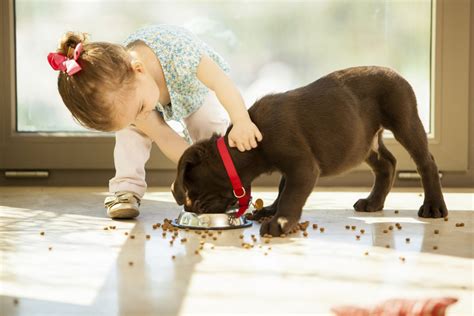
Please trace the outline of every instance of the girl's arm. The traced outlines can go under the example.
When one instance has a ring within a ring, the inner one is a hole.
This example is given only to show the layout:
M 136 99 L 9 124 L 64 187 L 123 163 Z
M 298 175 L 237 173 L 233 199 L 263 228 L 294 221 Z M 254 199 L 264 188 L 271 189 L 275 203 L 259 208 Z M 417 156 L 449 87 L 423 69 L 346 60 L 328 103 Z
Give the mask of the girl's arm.
M 177 164 L 182 154 L 190 145 L 168 125 L 157 111 L 151 111 L 147 116 L 134 122 L 135 126 L 154 141 L 166 157 Z
M 201 82 L 216 93 L 217 98 L 227 111 L 233 124 L 232 129 L 229 134 L 229 146 L 236 147 L 241 151 L 249 150 L 253 148 L 257 147 L 257 141 L 262 141 L 262 136 L 258 128 L 251 120 L 241 95 L 233 82 L 221 68 L 207 55 L 203 55 L 197 69 L 197 77 Z

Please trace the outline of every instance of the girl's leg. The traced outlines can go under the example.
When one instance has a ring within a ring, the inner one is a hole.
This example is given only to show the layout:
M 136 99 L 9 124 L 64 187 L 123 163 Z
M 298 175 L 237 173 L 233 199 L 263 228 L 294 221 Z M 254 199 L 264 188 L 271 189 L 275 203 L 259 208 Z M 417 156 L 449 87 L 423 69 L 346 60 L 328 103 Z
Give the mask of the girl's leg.
M 114 178 L 110 179 L 109 184 L 109 191 L 113 194 L 120 191 L 127 191 L 132 192 L 142 198 L 146 191 L 147 185 L 145 181 L 145 163 L 149 160 L 152 144 L 152 140 L 136 128 L 131 126 L 119 131 L 115 133 L 116 141 L 114 152 L 114 159 L 116 174 Z
M 211 137 L 214 132 L 224 135 L 225 133 L 230 121 L 225 110 L 215 95 L 214 92 L 210 91 L 201 107 L 195 112 L 183 119 L 191 138 L 194 142 L 203 139 Z

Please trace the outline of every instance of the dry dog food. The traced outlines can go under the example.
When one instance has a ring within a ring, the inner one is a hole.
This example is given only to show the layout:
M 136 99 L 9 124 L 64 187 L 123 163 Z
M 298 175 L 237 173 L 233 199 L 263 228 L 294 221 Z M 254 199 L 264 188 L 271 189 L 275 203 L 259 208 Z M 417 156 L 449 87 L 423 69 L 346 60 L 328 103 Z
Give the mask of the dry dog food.
M 410 238 L 406 238 L 405 240 L 407 244 L 408 243 L 410 242 Z
M 299 223 L 298 225 L 300 229 L 300 230 L 305 231 L 309 225 L 309 221 L 304 221 L 306 222 Z
M 250 249 L 254 247 L 252 244 L 247 243 L 243 243 L 242 246 L 246 249 Z
M 149 239 L 152 237 L 150 235 L 146 235 L 146 239 L 150 240 Z
M 360 230 L 361 234 L 364 234 L 366 232 L 364 231 L 366 230 L 362 229 Z
M 349 227 L 351 226 L 347 225 L 344 227 L 348 230 L 351 228 Z
M 40 231 L 40 235 L 44 236 L 45 234 L 46 233 L 42 231 L 41 233 Z
M 127 264 L 129 264 L 129 266 L 133 266 L 134 263 L 131 261 Z
M 131 240 L 132 239 L 135 239 L 135 236 L 134 235 L 130 235 Z
M 318 225 L 317 224 L 313 224 L 312 227 L 313 229 L 317 229 L 318 227 Z
M 435 229 L 437 230 L 434 230 L 434 234 L 439 234 L 439 230 Z
M 256 200 L 254 204 L 254 208 L 258 211 L 259 211 L 263 208 L 264 204 L 262 198 L 261 200 L 260 198 Z

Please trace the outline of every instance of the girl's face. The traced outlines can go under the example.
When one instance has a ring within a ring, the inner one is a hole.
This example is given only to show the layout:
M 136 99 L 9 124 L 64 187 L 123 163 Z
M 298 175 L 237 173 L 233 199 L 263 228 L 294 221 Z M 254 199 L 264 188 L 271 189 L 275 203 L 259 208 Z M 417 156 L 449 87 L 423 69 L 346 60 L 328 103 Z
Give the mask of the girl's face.
M 123 129 L 138 120 L 144 120 L 155 108 L 159 100 L 160 92 L 157 84 L 151 74 L 147 71 L 142 63 L 133 61 L 132 66 L 135 72 L 135 79 L 129 87 L 124 87 L 122 92 L 119 93 L 115 99 L 114 103 L 116 114 L 116 122 L 117 130 Z

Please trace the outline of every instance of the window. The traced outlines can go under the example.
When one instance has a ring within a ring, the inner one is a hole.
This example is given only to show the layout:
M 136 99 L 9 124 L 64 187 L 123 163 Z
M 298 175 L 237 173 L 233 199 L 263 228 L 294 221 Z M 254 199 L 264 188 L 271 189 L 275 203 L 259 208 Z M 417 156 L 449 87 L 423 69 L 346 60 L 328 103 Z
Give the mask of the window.
M 110 1 L 90 0 L 86 2 L 70 0 L 1 0 L 1 68 L 7 79 L 1 87 L 0 169 L 97 170 L 113 170 L 112 156 L 114 141 L 112 133 L 92 133 L 76 124 L 59 97 L 56 85 L 57 73 L 50 68 L 46 60 L 47 54 L 55 49 L 60 36 L 69 29 L 90 33 L 93 41 L 122 42 L 129 33 L 142 26 L 155 23 L 179 24 L 191 30 L 219 52 L 232 66 L 231 76 L 241 90 L 248 106 L 258 97 L 270 92 L 288 90 L 308 83 L 334 70 L 357 65 L 380 65 L 392 67 L 404 76 L 414 87 L 422 120 L 430 139 L 430 148 L 442 171 L 467 171 L 469 64 L 469 22 L 470 4 L 468 0 L 452 1 L 422 0 L 404 1 L 372 0 L 359 1 L 343 0 L 286 1 L 279 0 L 257 1 Z M 386 144 L 398 159 L 398 170 L 415 170 L 415 166 L 404 149 L 394 139 L 387 139 Z M 155 148 L 147 168 L 170 173 L 175 167 Z
M 140 26 L 156 23 L 178 24 L 188 28 L 212 46 L 228 60 L 233 70 L 232 76 L 240 88 L 248 106 L 265 93 L 285 91 L 307 84 L 332 71 L 356 65 L 381 65 L 394 68 L 410 81 L 414 87 L 420 106 L 420 112 L 426 131 L 430 130 L 430 78 L 431 0 L 405 1 L 353 1 L 347 0 L 331 1 L 206 1 L 88 1 L 86 6 L 73 1 L 53 0 L 45 1 L 15 0 L 16 37 L 18 132 L 84 131 L 81 127 L 73 121 L 57 92 L 56 83 L 57 73 L 51 70 L 46 61 L 46 54 L 57 46 L 58 39 L 65 32 L 71 30 L 90 33 L 93 41 L 109 41 L 121 43 L 127 35 Z M 54 8 L 54 18 L 51 18 L 51 8 Z

